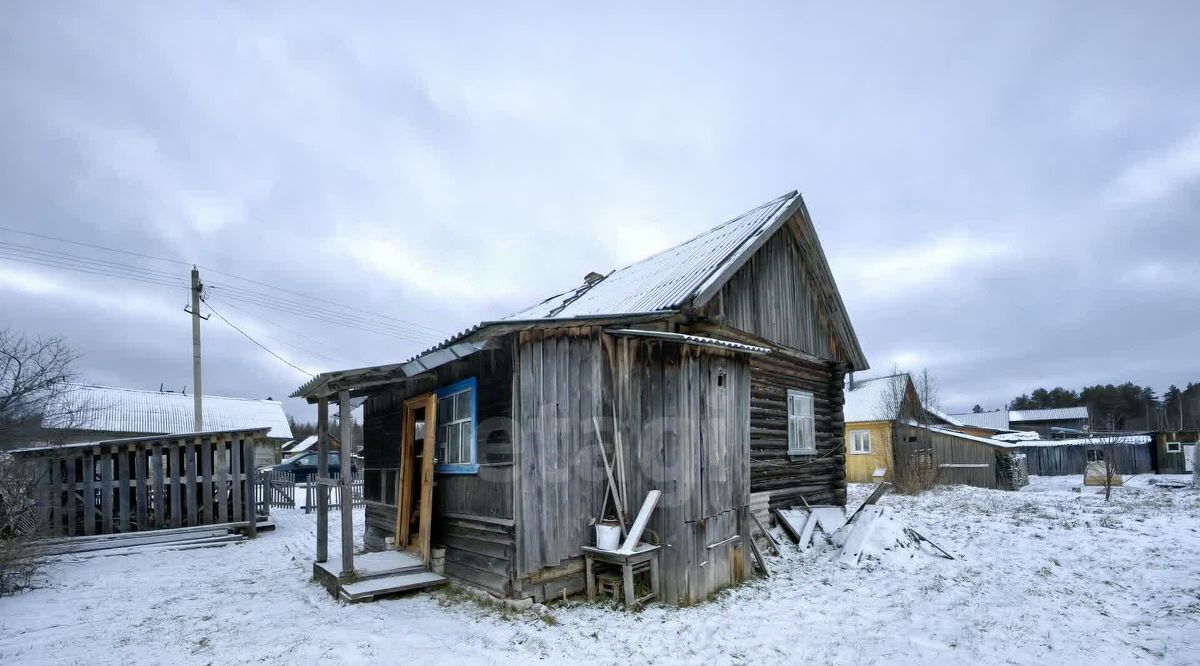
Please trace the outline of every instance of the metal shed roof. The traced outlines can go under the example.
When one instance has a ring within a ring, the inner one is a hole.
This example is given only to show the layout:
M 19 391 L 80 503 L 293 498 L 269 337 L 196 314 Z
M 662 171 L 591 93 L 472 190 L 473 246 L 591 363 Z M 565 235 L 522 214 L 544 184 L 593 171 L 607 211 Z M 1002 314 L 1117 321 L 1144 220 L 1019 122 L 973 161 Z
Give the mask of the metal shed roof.
M 1009 422 L 1018 422 L 1077 419 L 1089 419 L 1087 406 L 1076 407 L 1029 410 L 1014 410 L 1009 412 Z
M 185 433 L 194 431 L 194 396 L 178 393 L 78 384 L 73 384 L 59 398 L 60 404 L 51 408 L 44 428 L 118 433 L 169 434 Z M 290 439 L 292 435 L 282 404 L 274 400 L 203 396 L 203 431 L 223 431 L 251 428 L 269 428 L 268 438 Z
M 1010 430 L 1009 413 L 1003 409 L 998 411 L 974 413 L 972 412 L 951 414 L 952 417 L 964 425 L 991 429 L 996 430 Z

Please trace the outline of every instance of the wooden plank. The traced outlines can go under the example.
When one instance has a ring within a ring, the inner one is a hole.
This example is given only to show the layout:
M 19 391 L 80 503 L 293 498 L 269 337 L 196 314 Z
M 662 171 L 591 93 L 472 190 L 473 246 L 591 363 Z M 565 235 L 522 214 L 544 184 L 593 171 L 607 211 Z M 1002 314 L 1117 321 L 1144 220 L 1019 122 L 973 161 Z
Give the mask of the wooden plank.
M 137 524 L 137 530 L 142 531 L 149 529 L 148 518 L 149 500 L 146 449 L 140 446 L 133 446 L 136 485 L 135 503 Z
M 157 530 L 166 527 L 166 506 L 164 490 L 163 448 L 157 442 L 150 450 L 150 471 L 153 482 L 152 488 L 153 496 L 153 525 Z
M 198 509 L 199 499 L 198 495 L 196 443 L 190 440 L 184 442 L 184 467 L 186 471 L 186 493 L 185 491 L 187 524 L 193 526 L 198 524 Z
M 82 504 L 83 535 L 91 535 L 95 533 L 96 513 L 95 501 L 96 497 L 95 490 L 95 461 L 94 452 L 90 449 L 83 451 L 83 465 L 82 469 L 83 479 Z
M 662 492 L 658 490 L 651 490 L 647 495 L 645 500 L 631 528 L 621 549 L 622 553 L 632 553 L 639 542 L 644 531 L 659 500 Z
M 171 490 L 170 494 L 171 514 L 171 528 L 179 528 L 182 524 L 182 486 L 181 482 L 182 472 L 182 453 L 181 442 L 175 441 L 167 448 Z
M 840 567 L 853 567 L 858 565 L 863 548 L 873 529 L 874 522 L 881 512 L 883 507 L 871 504 L 863 507 L 851 524 L 851 530 L 844 545 L 837 561 Z
M 48 473 L 48 482 L 50 490 L 49 497 L 49 527 L 48 531 L 50 535 L 56 536 L 62 533 L 63 520 L 62 511 L 62 487 L 60 476 L 61 461 L 56 457 L 49 457 L 47 461 Z
M 255 467 L 255 446 L 253 440 L 243 443 L 243 454 L 245 458 L 243 467 L 246 471 L 244 496 L 245 502 L 245 519 L 248 523 L 247 536 L 252 539 L 257 537 L 257 527 L 258 519 L 256 505 L 256 499 L 254 471 Z
M 107 450 L 101 449 L 99 461 L 101 465 L 101 528 L 104 533 L 113 533 L 113 479 L 114 473 L 112 456 Z
M 206 436 L 200 444 L 201 467 L 200 515 L 202 523 L 215 523 L 217 520 L 213 498 L 213 461 L 212 457 L 213 449 L 212 442 Z
M 73 536 L 78 534 L 77 498 L 75 473 L 78 457 L 68 455 L 65 459 L 64 475 L 65 495 L 64 516 L 66 521 L 65 528 L 65 533 Z
M 606 492 L 606 498 L 611 498 L 617 514 L 623 536 L 628 535 L 624 510 L 612 469 L 605 451 L 598 420 L 598 418 L 593 417 L 593 425 L 595 430 L 597 446 L 599 447 L 606 474 L 608 484 Z M 602 508 L 602 514 L 599 518 L 603 518 L 604 505 Z
M 815 514 L 810 512 L 807 517 L 799 537 L 798 544 L 800 551 L 808 550 L 807 549 L 811 543 L 814 532 L 819 520 Z
M 117 476 L 119 487 L 118 507 L 119 521 L 118 525 L 121 532 L 130 532 L 131 472 L 129 462 L 129 449 L 124 447 L 117 447 L 115 453 L 117 457 Z
M 230 449 L 231 477 L 230 481 L 231 495 L 231 521 L 243 521 L 242 500 L 242 448 L 241 441 L 236 439 L 231 442 Z
M 217 494 L 217 518 L 220 523 L 229 522 L 229 472 L 231 440 L 221 438 L 215 441 L 216 448 L 215 457 Z

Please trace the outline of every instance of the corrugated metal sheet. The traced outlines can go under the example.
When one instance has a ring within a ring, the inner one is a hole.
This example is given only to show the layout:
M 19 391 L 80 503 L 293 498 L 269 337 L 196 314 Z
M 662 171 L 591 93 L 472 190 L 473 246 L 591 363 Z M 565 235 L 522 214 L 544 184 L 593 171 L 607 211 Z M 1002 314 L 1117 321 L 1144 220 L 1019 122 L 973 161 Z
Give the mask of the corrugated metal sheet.
M 1030 410 L 1014 410 L 1009 412 L 1009 422 L 1045 421 L 1052 420 L 1089 419 L 1088 410 L 1086 406 L 1077 407 Z
M 658 338 L 683 343 L 715 347 L 754 354 L 765 354 L 770 353 L 771 349 L 721 339 L 673 332 L 656 331 L 635 329 L 614 329 L 605 332 L 614 335 L 621 335 L 639 337 Z
M 735 263 L 774 222 L 797 201 L 799 193 L 791 192 L 724 223 L 685 242 L 611 273 L 599 281 L 559 294 L 509 316 L 504 320 L 557 319 L 610 314 L 670 311 L 681 307 L 726 267 Z
M 1001 430 L 1006 430 L 1010 429 L 1009 420 L 1009 412 L 1002 410 L 997 411 L 974 413 L 973 412 L 952 414 L 950 416 L 967 426 L 971 426 Z
M 90 385 L 74 385 L 61 396 L 62 404 L 49 410 L 52 414 L 73 414 L 69 421 L 62 417 L 48 419 L 44 427 L 100 432 L 152 434 L 169 434 L 194 432 L 193 395 Z M 269 427 L 268 438 L 290 439 L 292 435 L 282 404 L 274 400 L 203 396 L 203 430 L 211 431 Z

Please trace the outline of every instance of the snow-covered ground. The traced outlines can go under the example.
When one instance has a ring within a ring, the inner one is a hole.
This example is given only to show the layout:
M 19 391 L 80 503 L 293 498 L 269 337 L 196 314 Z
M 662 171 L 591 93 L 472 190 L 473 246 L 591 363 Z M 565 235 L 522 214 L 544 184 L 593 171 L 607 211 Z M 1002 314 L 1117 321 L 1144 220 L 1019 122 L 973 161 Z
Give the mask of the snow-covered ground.
M 822 546 L 801 555 L 791 549 L 771 562 L 775 577 L 749 583 L 695 608 L 679 609 L 654 606 L 634 615 L 580 602 L 553 605 L 551 619 L 483 606 L 441 590 L 354 606 L 336 603 L 309 580 L 315 518 L 298 510 L 275 511 L 278 529 L 254 541 L 221 548 L 58 561 L 46 569 L 40 588 L 0 602 L 0 663 L 342 663 L 617 662 L 905 664 L 1194 664 L 1200 661 L 1200 495 L 1193 489 L 1174 490 L 1155 487 L 1152 477 L 1133 477 L 1108 505 L 1093 487 L 1079 491 L 1078 477 L 1035 478 L 1021 493 L 943 487 L 916 497 L 887 496 L 888 512 L 960 557 L 954 562 L 908 550 L 889 553 L 854 570 L 837 568 L 832 547 Z M 869 492 L 866 486 L 851 489 L 852 507 Z

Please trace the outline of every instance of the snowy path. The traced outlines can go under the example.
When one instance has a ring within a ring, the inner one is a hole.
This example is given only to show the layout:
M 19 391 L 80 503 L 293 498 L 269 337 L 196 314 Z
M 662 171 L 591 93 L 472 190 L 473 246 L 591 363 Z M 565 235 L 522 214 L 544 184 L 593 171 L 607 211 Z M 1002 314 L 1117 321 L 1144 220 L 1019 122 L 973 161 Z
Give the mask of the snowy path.
M 337 604 L 308 580 L 314 539 L 314 518 L 298 510 L 275 512 L 278 529 L 252 542 L 214 549 L 60 561 L 47 569 L 40 589 L 0 601 L 0 663 L 413 663 L 521 663 L 539 660 L 616 662 L 909 664 L 926 663 L 1022 664 L 1194 664 L 1200 651 L 1200 497 L 1195 490 L 1163 490 L 1138 476 L 1107 505 L 1090 488 L 1079 494 L 1070 478 L 1039 479 L 1019 493 L 945 487 L 917 497 L 888 496 L 883 502 L 896 516 L 959 556 L 959 561 L 892 555 L 853 571 L 836 568 L 829 547 L 774 560 L 775 579 L 747 584 L 704 605 L 686 609 L 654 607 L 633 615 L 578 603 L 553 606 L 554 625 L 528 614 L 505 613 L 435 592 L 353 606 Z M 870 489 L 852 486 L 852 504 Z

